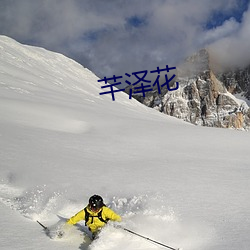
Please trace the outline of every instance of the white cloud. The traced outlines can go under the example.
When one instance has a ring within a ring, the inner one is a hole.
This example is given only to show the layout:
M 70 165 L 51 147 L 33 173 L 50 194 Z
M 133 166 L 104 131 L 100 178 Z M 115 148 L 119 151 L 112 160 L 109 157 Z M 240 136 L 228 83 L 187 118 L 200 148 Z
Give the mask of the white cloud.
M 239 29 L 240 25 L 233 17 L 228 20 L 224 21 L 224 23 L 220 26 L 216 26 L 218 27 L 209 30 L 205 30 L 203 34 L 201 34 L 200 39 L 200 43 L 203 44 L 210 44 L 215 41 L 217 41 L 221 39 L 229 36 L 236 33 Z
M 74 0 L 70 1 L 64 0 L 51 0 L 37 1 L 29 0 L 15 1 L 1 0 L 0 5 L 0 33 L 8 35 L 20 41 L 34 43 L 52 50 L 58 51 L 77 59 L 99 75 L 123 74 L 139 70 L 151 69 L 168 64 L 173 66 L 181 59 L 212 42 L 216 44 L 218 40 L 225 44 L 232 43 L 224 39 L 230 39 L 230 33 L 237 33 L 239 28 L 243 29 L 243 25 L 238 24 L 233 18 L 224 22 L 221 26 L 209 31 L 204 30 L 204 26 L 211 18 L 214 11 L 222 11 L 229 14 L 237 5 L 237 0 L 199 0 L 157 0 L 153 1 L 147 0 Z M 134 16 L 140 17 L 144 25 L 134 26 L 127 22 Z
M 224 64 L 227 66 L 245 66 L 250 63 L 250 53 L 249 55 L 250 47 L 250 9 L 243 14 L 242 22 L 238 24 L 238 28 L 236 29 L 225 37 L 216 41 L 210 45 L 210 49 L 216 58 L 219 64 Z

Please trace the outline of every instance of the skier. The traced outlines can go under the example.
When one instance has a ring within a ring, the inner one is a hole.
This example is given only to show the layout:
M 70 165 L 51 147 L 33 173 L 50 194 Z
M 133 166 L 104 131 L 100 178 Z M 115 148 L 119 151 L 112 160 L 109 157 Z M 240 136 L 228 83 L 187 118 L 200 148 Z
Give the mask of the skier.
M 73 225 L 80 221 L 81 220 L 85 220 L 85 224 L 89 229 L 92 233 L 92 238 L 94 239 L 97 235 L 101 228 L 105 226 L 105 225 L 109 220 L 121 222 L 121 217 L 112 210 L 110 208 L 106 207 L 101 196 L 97 195 L 94 195 L 89 198 L 89 203 L 86 207 L 70 218 L 67 222 L 67 224 Z

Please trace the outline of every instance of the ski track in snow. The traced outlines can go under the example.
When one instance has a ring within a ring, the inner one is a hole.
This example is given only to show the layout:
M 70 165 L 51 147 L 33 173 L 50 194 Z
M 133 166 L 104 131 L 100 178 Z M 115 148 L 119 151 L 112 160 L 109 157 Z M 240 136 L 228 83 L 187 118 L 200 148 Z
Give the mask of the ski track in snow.
M 4 109 L 8 108 L 9 112 L 2 117 L 2 121 L 14 122 L 18 124 L 24 125 L 30 127 L 44 129 L 61 132 L 71 133 L 76 134 L 80 133 L 84 133 L 90 130 L 91 126 L 87 122 L 76 119 L 66 115 L 64 110 L 57 108 L 52 108 L 48 105 L 34 104 L 31 107 L 30 103 L 10 101 L 6 100 L 5 102 L 2 101 L 0 108 L 0 112 L 4 113 Z M 20 107 L 23 110 L 20 113 Z

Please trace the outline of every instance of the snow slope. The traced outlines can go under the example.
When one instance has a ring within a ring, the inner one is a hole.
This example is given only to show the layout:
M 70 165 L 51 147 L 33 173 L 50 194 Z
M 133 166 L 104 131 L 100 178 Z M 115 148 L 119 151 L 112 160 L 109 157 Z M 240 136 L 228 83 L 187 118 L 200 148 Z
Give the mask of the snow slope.
M 103 230 L 98 240 L 91 244 L 82 231 L 86 231 L 82 223 L 69 229 L 63 239 L 51 239 L 45 235 L 41 227 L 36 223 L 36 219 L 53 228 L 59 220 L 58 215 L 67 218 L 79 211 L 87 204 L 89 196 L 96 193 L 102 195 L 107 205 L 113 209 L 123 217 L 123 226 L 138 233 L 173 247 L 180 247 L 186 250 L 233 250 L 237 249 L 246 250 L 250 249 L 250 200 L 250 159 L 249 152 L 250 136 L 248 132 L 199 127 L 188 124 L 148 108 L 133 100 L 123 93 L 116 93 L 116 101 L 112 101 L 110 94 L 100 96 L 101 85 L 95 75 L 75 62 L 61 55 L 39 48 L 22 45 L 7 37 L 0 36 L 0 196 L 1 225 L 0 249 L 47 249 L 134 250 L 141 249 L 146 250 L 163 249 L 157 245 L 109 225 Z

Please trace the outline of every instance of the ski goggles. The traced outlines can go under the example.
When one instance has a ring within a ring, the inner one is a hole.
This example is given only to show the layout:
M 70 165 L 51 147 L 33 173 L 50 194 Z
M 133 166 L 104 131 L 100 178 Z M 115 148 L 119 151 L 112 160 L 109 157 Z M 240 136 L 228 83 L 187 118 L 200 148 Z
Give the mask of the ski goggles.
M 90 205 L 89 207 L 91 211 L 96 212 L 100 210 L 102 208 L 96 207 L 98 206 L 95 206 L 91 205 L 93 206 Z

